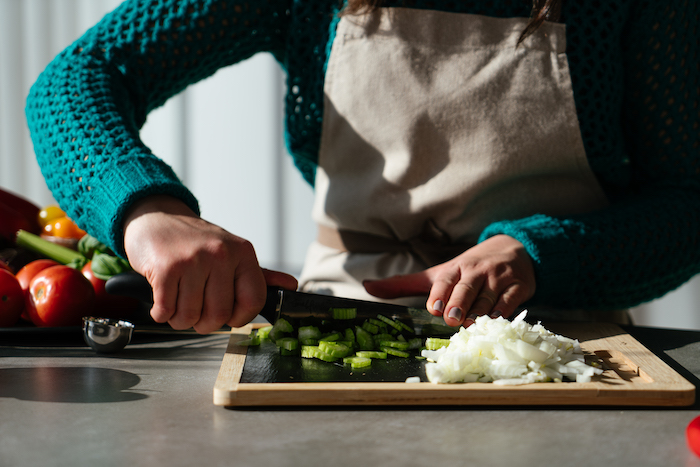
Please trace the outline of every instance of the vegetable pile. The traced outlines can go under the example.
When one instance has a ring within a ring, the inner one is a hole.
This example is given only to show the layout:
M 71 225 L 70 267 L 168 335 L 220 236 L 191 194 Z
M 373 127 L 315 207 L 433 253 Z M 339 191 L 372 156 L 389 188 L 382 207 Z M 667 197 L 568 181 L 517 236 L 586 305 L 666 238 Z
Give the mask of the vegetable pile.
M 472 326 L 461 329 L 449 339 L 449 344 L 437 350 L 423 350 L 422 354 L 430 361 L 426 365 L 426 375 L 432 383 L 491 382 L 498 385 L 516 385 L 540 382 L 560 382 L 566 380 L 581 382 L 589 382 L 592 376 L 602 374 L 602 369 L 587 364 L 578 341 L 554 334 L 546 329 L 540 324 L 531 325 L 525 322 L 526 310 L 510 321 L 500 317 L 493 319 L 487 316 L 480 316 Z
M 68 326 L 79 326 L 83 316 L 96 315 L 107 318 L 127 318 L 138 306 L 138 302 L 130 298 L 106 294 L 105 283 L 110 276 L 131 269 L 128 262 L 118 257 L 103 244 L 83 231 L 57 206 L 48 206 L 42 209 L 26 199 L 0 188 L 0 327 L 10 327 L 20 323 L 45 327 Z
M 374 359 L 401 358 L 418 357 L 418 351 L 423 347 L 424 339 L 416 336 L 413 328 L 402 322 L 382 315 L 366 320 L 360 324 L 355 324 L 356 310 L 351 308 L 330 310 L 334 319 L 322 322 L 317 325 L 304 325 L 295 330 L 291 323 L 282 317 L 273 325 L 264 327 L 252 333 L 247 340 L 238 343 L 242 345 L 259 345 L 266 340 L 274 342 L 279 348 L 282 355 L 316 359 L 328 362 L 342 362 L 354 369 L 369 367 Z
M 490 382 L 499 385 L 516 385 L 540 382 L 560 382 L 565 381 L 590 382 L 592 376 L 601 374 L 603 369 L 587 364 L 578 341 L 552 333 L 539 324 L 531 325 L 525 322 L 526 310 L 510 322 L 502 317 L 494 319 L 481 315 L 470 328 L 462 328 L 449 338 L 415 336 L 415 331 L 403 322 L 380 315 L 375 319 L 368 319 L 359 324 L 355 323 L 355 310 L 345 309 L 341 312 L 331 309 L 334 319 L 325 321 L 319 326 L 305 324 L 296 328 L 282 317 L 274 324 L 252 332 L 240 345 L 255 346 L 269 340 L 278 346 L 281 355 L 321 360 L 332 363 L 343 363 L 353 369 L 369 367 L 374 359 L 403 358 L 415 358 L 427 360 L 425 369 L 429 381 L 433 383 Z M 406 382 L 416 382 L 414 377 Z

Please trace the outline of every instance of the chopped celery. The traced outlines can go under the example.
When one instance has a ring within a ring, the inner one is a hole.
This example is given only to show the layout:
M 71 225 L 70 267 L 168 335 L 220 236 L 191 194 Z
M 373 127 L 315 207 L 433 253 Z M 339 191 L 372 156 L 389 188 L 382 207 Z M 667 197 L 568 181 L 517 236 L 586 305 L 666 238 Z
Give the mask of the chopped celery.
M 396 321 L 380 314 L 376 316 L 378 317 L 377 318 L 385 323 L 398 331 L 400 331 L 402 328 L 401 324 L 400 324 Z
M 279 318 L 274 324 L 268 335 L 271 340 L 275 341 L 281 338 L 286 334 L 293 332 L 293 327 L 288 321 L 283 318 Z
M 378 351 L 357 351 L 355 355 L 358 357 L 372 358 L 377 359 L 385 359 L 387 358 L 387 354 L 386 352 Z
M 396 320 L 396 321 L 401 327 L 401 328 L 410 333 L 415 334 L 415 332 L 414 328 L 399 320 Z
M 316 358 L 316 353 L 318 350 L 318 346 L 304 345 L 302 345 L 301 350 L 301 357 L 304 358 Z
M 439 348 L 446 347 L 450 344 L 450 340 L 441 338 L 430 338 L 430 337 L 426 339 L 425 345 L 428 350 L 438 350 Z
M 342 358 L 348 356 L 352 352 L 352 348 L 346 345 L 335 342 L 323 341 L 319 341 L 319 349 L 324 352 L 333 357 L 338 358 Z
M 291 337 L 285 337 L 276 340 L 275 344 L 279 347 L 284 350 L 291 351 L 295 350 L 299 348 L 299 340 L 295 338 Z
M 379 342 L 382 341 L 392 341 L 396 340 L 395 337 L 390 334 L 386 333 L 382 333 L 384 334 L 378 334 L 374 336 L 375 341 Z
M 394 341 L 380 341 L 380 347 L 389 347 L 394 348 L 400 350 L 408 350 L 409 346 L 408 342 Z
M 408 341 L 410 350 L 416 350 L 421 348 L 423 344 L 422 338 L 418 337 L 414 337 L 416 338 L 413 338 Z
M 258 329 L 257 334 L 257 335 L 261 340 L 265 339 L 269 339 L 269 334 L 272 329 L 273 325 L 268 325 L 270 326 L 265 326 Z
M 395 356 L 404 358 L 408 358 L 410 355 L 408 352 L 400 350 L 395 348 L 389 347 L 381 347 L 381 350 L 387 353 L 387 354 Z
M 340 320 L 344 320 L 355 319 L 357 315 L 357 308 L 331 308 L 333 319 Z
M 372 318 L 369 318 L 367 321 L 372 324 L 380 328 L 386 330 L 387 326 L 386 323 L 380 320 Z
M 328 362 L 334 362 L 338 360 L 338 357 L 335 357 L 323 351 L 319 348 L 318 348 L 315 353 L 315 358 Z
M 377 334 L 379 330 L 378 326 L 373 324 L 368 321 L 365 321 L 362 325 L 362 329 L 363 329 L 371 334 Z
M 351 368 L 355 369 L 367 367 L 371 366 L 371 359 L 364 357 L 347 357 L 342 360 L 346 364 L 350 364 Z
M 354 332 L 353 331 L 351 328 L 347 328 L 345 331 L 345 335 L 344 339 L 347 341 L 350 341 L 354 343 L 356 341 Z
M 322 336 L 322 334 L 318 327 L 314 326 L 303 326 L 298 329 L 298 337 L 300 341 L 315 340 L 319 340 Z
M 361 350 L 374 350 L 374 340 L 372 336 L 369 332 L 362 328 L 358 326 L 356 329 L 356 337 L 358 345 Z
M 342 336 L 340 333 L 336 332 L 329 334 L 325 336 L 320 338 L 319 341 L 335 341 L 339 340 Z

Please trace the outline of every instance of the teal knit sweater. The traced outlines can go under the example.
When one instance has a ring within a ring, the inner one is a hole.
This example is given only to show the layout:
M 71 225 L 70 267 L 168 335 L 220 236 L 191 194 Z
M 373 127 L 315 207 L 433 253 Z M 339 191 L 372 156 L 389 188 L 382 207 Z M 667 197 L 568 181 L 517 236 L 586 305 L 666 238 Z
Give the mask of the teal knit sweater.
M 610 309 L 632 306 L 660 296 L 691 278 L 700 269 L 700 125 L 700 59 L 698 34 L 700 1 L 611 0 L 604 2 L 565 0 L 561 17 L 567 28 L 567 48 L 579 121 L 589 163 L 612 203 L 610 207 L 590 214 L 567 217 L 534 216 L 522 219 L 504 219 L 484 229 L 482 240 L 501 232 L 523 242 L 535 263 L 537 290 L 532 302 L 559 307 Z M 153 193 L 170 193 L 197 210 L 197 202 L 168 166 L 152 154 L 139 139 L 139 130 L 149 112 L 189 85 L 259 52 L 270 52 L 285 70 L 289 90 L 286 96 L 286 141 L 295 163 L 307 181 L 313 183 L 321 133 L 324 73 L 337 21 L 337 0 L 128 0 L 52 61 L 32 88 L 27 103 L 26 114 L 37 157 L 49 187 L 66 212 L 84 228 L 123 254 L 123 214 L 135 200 Z M 387 5 L 507 17 L 529 17 L 531 0 L 390 0 Z

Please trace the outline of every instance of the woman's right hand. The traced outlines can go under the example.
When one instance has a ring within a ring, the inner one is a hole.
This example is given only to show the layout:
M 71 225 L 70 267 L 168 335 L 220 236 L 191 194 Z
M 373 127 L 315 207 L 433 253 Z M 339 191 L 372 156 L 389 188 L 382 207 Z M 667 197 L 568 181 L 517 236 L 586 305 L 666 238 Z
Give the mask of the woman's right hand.
M 153 289 L 153 304 L 151 315 L 156 322 L 169 324 L 175 329 L 186 329 L 193 327 L 198 333 L 205 334 L 216 330 L 225 324 L 238 327 L 250 322 L 263 307 L 266 297 L 266 284 L 296 290 L 297 282 L 293 276 L 280 272 L 262 269 L 250 242 L 200 218 L 180 200 L 166 195 L 154 195 L 140 200 L 132 206 L 125 220 L 124 247 L 129 261 L 134 270 L 145 276 Z

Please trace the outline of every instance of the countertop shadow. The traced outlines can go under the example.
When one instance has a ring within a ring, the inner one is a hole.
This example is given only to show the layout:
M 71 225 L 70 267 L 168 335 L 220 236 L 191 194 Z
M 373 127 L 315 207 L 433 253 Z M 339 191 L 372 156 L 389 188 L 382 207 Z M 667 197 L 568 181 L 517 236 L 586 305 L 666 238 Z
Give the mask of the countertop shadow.
M 145 399 L 150 396 L 137 392 L 128 391 L 141 381 L 141 377 L 127 371 L 89 366 L 85 367 L 68 367 L 64 366 L 52 367 L 44 367 L 8 368 L 0 369 L 0 398 L 12 398 L 20 400 L 43 402 L 88 403 L 123 402 Z

